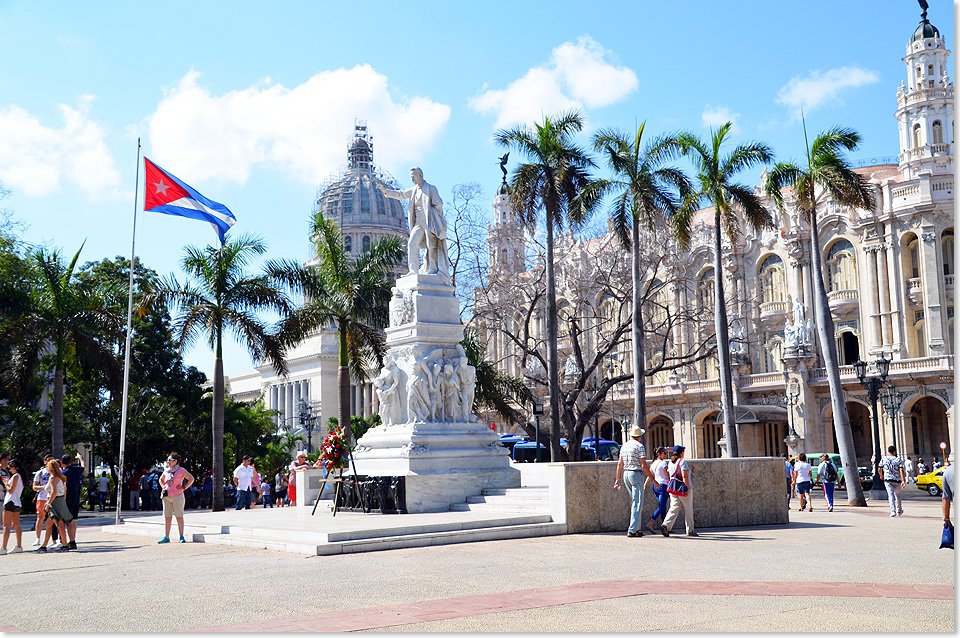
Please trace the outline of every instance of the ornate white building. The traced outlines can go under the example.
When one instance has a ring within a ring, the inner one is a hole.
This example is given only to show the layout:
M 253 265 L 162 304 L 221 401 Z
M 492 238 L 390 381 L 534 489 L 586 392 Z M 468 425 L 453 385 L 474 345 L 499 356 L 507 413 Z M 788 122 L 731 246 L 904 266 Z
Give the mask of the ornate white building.
M 262 398 L 267 408 L 278 412 L 277 427 L 288 427 L 294 434 L 305 434 L 299 416 L 303 400 L 309 405 L 317 423 L 312 435 L 314 448 L 325 437 L 327 420 L 338 413 L 337 377 L 338 365 L 338 348 L 335 330 L 320 331 L 289 351 L 287 361 L 289 373 L 286 378 L 280 377 L 270 364 L 264 364 L 251 371 L 227 377 L 228 394 L 233 400 L 254 401 Z M 395 179 L 377 168 L 373 161 L 373 141 L 364 122 L 357 122 L 347 153 L 348 163 L 340 172 L 319 188 L 314 210 L 335 221 L 341 230 L 346 251 L 361 252 L 384 237 L 399 236 L 405 241 L 408 235 L 406 209 L 399 201 L 385 198 L 375 185 L 379 182 L 392 189 L 400 187 Z M 352 413 L 368 416 L 377 411 L 371 382 L 362 385 L 352 384 Z M 407 270 L 405 260 L 390 277 L 394 279 Z M 307 261 L 308 265 L 315 262 L 315 258 Z
M 940 442 L 946 442 L 946 455 L 953 449 L 954 399 L 954 88 L 949 76 L 949 50 L 925 13 L 906 46 L 907 80 L 896 91 L 900 147 L 898 162 L 857 168 L 875 189 L 875 210 L 854 210 L 840 206 L 822 193 L 818 209 L 819 236 L 830 308 L 834 319 L 844 389 L 859 463 L 865 465 L 873 452 L 871 403 L 851 364 L 860 359 L 872 363 L 881 356 L 892 361 L 887 378 L 903 401 L 891 414 L 880 405 L 881 447 L 895 444 L 904 455 L 940 458 Z M 725 245 L 723 274 L 729 307 L 741 455 L 777 455 L 788 450 L 784 440 L 795 430 L 791 450 L 798 452 L 836 452 L 827 382 L 813 324 L 809 226 L 792 213 L 781 214 L 767 201 L 779 227 L 756 234 L 745 230 L 736 245 Z M 720 456 L 720 392 L 716 361 L 707 359 L 671 374 L 659 374 L 647 380 L 648 446 L 683 444 L 694 459 Z M 682 260 L 683 276 L 661 289 L 663 304 L 672 309 L 698 309 L 712 313 L 714 278 L 712 248 L 714 212 L 709 208 L 697 214 L 691 247 Z M 502 188 L 494 204 L 494 221 L 489 230 L 490 283 L 529 280 L 537 275 L 524 262 L 524 236 Z M 485 324 L 489 357 L 511 374 L 525 373 L 516 363 L 520 355 L 505 332 L 513 326 Z M 603 436 L 621 438 L 619 416 L 633 411 L 632 383 L 618 384 L 599 420 Z M 670 342 L 681 353 L 714 336 L 712 319 L 673 327 Z M 560 238 L 557 251 L 571 260 L 622 248 L 610 237 L 581 242 Z M 617 370 L 630 373 L 629 346 L 614 356 Z M 597 290 L 589 301 L 597 318 L 604 315 L 602 292 Z

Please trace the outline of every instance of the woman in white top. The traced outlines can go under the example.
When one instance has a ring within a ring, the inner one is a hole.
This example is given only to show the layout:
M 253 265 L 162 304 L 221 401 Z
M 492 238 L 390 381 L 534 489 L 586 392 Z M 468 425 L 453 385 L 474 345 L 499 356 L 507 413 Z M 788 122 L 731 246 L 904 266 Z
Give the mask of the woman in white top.
M 56 525 L 62 539 L 68 538 L 66 532 L 66 524 L 74 519 L 65 501 L 66 479 L 61 470 L 59 462 L 54 459 L 47 461 L 46 468 L 50 474 L 50 478 L 45 488 L 47 495 L 45 507 L 48 515 L 48 522 L 43 542 L 37 552 L 47 552 L 47 543 L 50 539 L 54 525 Z M 56 551 L 63 552 L 69 551 L 68 545 L 64 544 Z
M 0 549 L 0 555 L 7 554 L 7 546 L 11 528 L 15 531 L 16 545 L 9 553 L 17 553 L 22 552 L 22 533 L 20 524 L 21 496 L 23 488 L 22 470 L 18 461 L 12 459 L 8 465 L 10 476 L 3 479 L 6 490 L 3 503 L 3 534 L 2 549 Z
M 812 466 L 808 462 L 805 454 L 801 452 L 794 466 L 793 478 L 800 501 L 800 511 L 803 511 L 807 502 L 809 501 L 808 509 L 812 512 L 812 498 L 810 498 L 810 494 L 812 483 Z
M 662 520 L 666 516 L 669 497 L 667 490 L 667 483 L 669 482 L 667 454 L 667 450 L 663 447 L 658 447 L 655 451 L 655 460 L 650 467 L 653 474 L 653 491 L 657 498 L 658 505 L 645 527 L 652 533 L 656 532 L 655 527 L 658 517 Z M 644 491 L 651 480 L 649 477 L 645 480 Z

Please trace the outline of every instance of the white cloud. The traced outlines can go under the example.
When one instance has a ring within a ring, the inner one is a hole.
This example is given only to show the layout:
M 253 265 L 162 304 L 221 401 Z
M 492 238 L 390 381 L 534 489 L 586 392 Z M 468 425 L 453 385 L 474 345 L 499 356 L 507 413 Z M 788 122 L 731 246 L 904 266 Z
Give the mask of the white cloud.
M 840 93 L 844 90 L 874 83 L 879 80 L 878 74 L 872 71 L 855 67 L 841 67 L 823 72 L 811 71 L 806 78 L 794 77 L 778 91 L 777 102 L 789 108 L 793 119 L 799 119 L 801 110 L 808 112 L 830 103 L 838 102 Z
M 374 71 L 368 64 L 318 73 L 292 89 L 266 79 L 252 87 L 215 96 L 198 83 L 199 74 L 191 70 L 168 92 L 147 121 L 152 159 L 186 180 L 221 179 L 243 184 L 256 166 L 272 167 L 309 183 L 319 183 L 346 160 L 346 148 L 356 118 L 367 120 L 375 140 L 375 159 L 378 165 L 389 166 L 419 158 L 434 142 L 450 117 L 450 107 L 423 97 L 408 98 L 399 103 L 393 101 L 386 77 Z
M 57 129 L 46 126 L 34 115 L 15 105 L 0 109 L 0 180 L 8 187 L 29 196 L 40 196 L 59 190 L 62 181 L 73 182 L 95 200 L 115 199 L 121 195 L 119 191 L 120 175 L 113 158 L 104 140 L 105 132 L 101 125 L 89 119 L 88 112 L 95 97 L 87 95 L 79 97 L 77 107 L 59 105 L 64 125 Z
M 714 105 L 707 104 L 705 107 L 701 117 L 703 126 L 715 129 L 729 121 L 732 125 L 730 130 L 731 134 L 737 134 L 740 130 L 738 124 L 740 113 L 732 113 L 728 107 L 724 105 Z
M 638 89 L 638 78 L 630 68 L 614 66 L 609 60 L 611 53 L 588 36 L 581 36 L 576 43 L 567 42 L 553 49 L 549 63 L 531 69 L 522 77 L 509 84 L 506 89 L 485 89 L 468 103 L 470 108 L 484 115 L 496 114 L 495 127 L 500 128 L 519 123 L 530 123 L 540 120 L 544 114 L 551 114 L 572 109 L 603 107 L 621 101 Z

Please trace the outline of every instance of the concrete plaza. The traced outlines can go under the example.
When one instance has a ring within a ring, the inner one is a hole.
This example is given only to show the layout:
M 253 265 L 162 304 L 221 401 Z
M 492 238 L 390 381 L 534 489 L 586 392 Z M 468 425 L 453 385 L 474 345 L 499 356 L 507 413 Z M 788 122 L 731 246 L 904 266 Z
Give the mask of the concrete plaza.
M 80 551 L 42 555 L 31 552 L 0 557 L 0 576 L 4 576 L 0 630 L 40 632 L 278 631 L 532 631 L 811 632 L 955 632 L 954 551 L 938 549 L 941 526 L 940 501 L 908 486 L 903 517 L 891 518 L 885 502 L 827 512 L 820 497 L 813 512 L 790 511 L 790 525 L 698 530 L 701 537 L 647 535 L 636 540 L 619 533 L 564 535 L 324 556 L 306 556 L 276 551 L 199 543 L 157 545 L 154 538 L 101 533 L 100 527 L 82 526 L 78 536 Z M 188 523 L 204 514 L 187 511 Z M 232 512 L 237 517 L 270 512 Z M 313 525 L 324 525 L 319 509 Z

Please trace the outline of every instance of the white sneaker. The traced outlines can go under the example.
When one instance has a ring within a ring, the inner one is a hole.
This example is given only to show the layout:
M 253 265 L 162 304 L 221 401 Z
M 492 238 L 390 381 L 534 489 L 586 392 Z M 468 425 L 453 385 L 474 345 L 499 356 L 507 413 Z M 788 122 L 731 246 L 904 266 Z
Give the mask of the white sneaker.
M 56 550 L 62 547 L 62 544 L 59 540 L 51 545 L 51 550 Z
M 35 547 L 40 546 L 41 542 L 40 538 L 37 538 L 33 544 L 31 545 Z
M 8 551 L 10 552 L 7 552 L 11 554 L 15 553 L 19 553 L 23 552 L 23 548 L 20 546 L 18 546 Z

